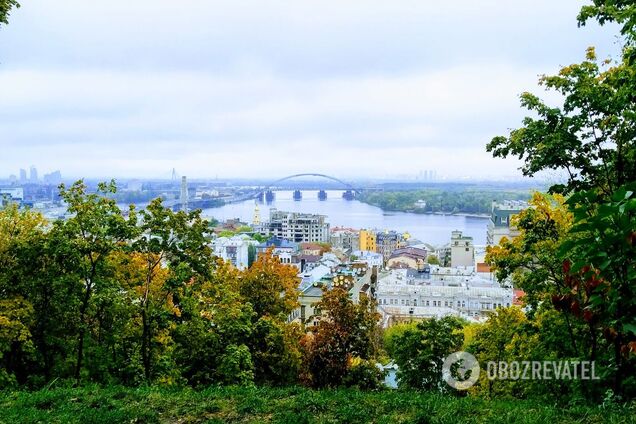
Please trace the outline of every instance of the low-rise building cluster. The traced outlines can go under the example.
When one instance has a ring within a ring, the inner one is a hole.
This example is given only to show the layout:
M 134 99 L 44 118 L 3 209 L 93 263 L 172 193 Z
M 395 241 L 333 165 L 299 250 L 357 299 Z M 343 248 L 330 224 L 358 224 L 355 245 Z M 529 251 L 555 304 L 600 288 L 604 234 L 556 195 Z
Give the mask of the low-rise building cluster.
M 356 302 L 363 296 L 372 296 L 377 302 L 377 308 L 382 317 L 382 325 L 389 326 L 400 322 L 452 315 L 469 320 L 482 320 L 499 307 L 507 307 L 517 303 L 523 293 L 497 281 L 484 259 L 486 251 L 485 246 L 474 246 L 473 238 L 458 231 L 451 232 L 448 245 L 435 247 L 411 239 L 409 234 L 386 230 L 360 229 L 336 227 L 331 230 L 325 216 L 284 212 L 272 208 L 268 222 L 253 221 L 253 233 L 268 237 L 265 242 L 257 242 L 245 234 L 229 238 L 220 237 L 213 241 L 214 253 L 241 269 L 250 265 L 250 248 L 257 255 L 269 250 L 283 263 L 298 267 L 300 306 L 290 315 L 289 320 L 307 324 L 314 323 L 322 315 L 316 308 L 324 290 L 336 287 L 344 287 Z M 515 229 L 510 226 L 510 218 L 525 207 L 517 203 L 493 204 L 493 211 L 488 231 L 488 240 L 514 235 Z

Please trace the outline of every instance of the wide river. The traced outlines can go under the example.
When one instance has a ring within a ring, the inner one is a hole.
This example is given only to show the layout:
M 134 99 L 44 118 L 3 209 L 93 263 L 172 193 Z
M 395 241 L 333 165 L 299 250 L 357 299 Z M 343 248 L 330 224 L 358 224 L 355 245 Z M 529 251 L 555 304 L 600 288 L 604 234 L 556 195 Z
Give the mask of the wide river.
M 299 201 L 293 201 L 293 191 L 277 191 L 275 200 L 269 204 L 259 203 L 260 215 L 262 220 L 267 220 L 269 216 L 269 208 L 276 208 L 283 211 L 310 213 L 326 215 L 331 227 L 342 226 L 358 229 L 363 228 L 372 228 L 394 230 L 401 232 L 407 231 L 414 237 L 422 241 L 437 246 L 450 242 L 451 230 L 461 230 L 466 235 L 473 236 L 475 245 L 485 245 L 488 218 L 447 215 L 419 214 L 400 212 L 386 212 L 377 207 L 366 204 L 356 200 L 347 201 L 342 198 L 342 191 L 334 190 L 327 191 L 328 199 L 320 202 L 317 197 L 317 191 L 303 190 L 303 199 Z M 239 203 L 230 204 L 217 208 L 204 209 L 205 217 L 213 217 L 219 220 L 238 218 L 243 222 L 252 223 L 255 206 L 255 201 L 247 201 Z

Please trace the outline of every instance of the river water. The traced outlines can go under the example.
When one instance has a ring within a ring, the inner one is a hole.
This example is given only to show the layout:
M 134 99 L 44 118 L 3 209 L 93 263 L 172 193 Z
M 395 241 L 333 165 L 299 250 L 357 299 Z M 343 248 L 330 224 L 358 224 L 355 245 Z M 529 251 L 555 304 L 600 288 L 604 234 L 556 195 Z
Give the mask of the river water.
M 324 201 L 317 200 L 317 191 L 303 190 L 303 197 L 301 201 L 293 201 L 293 191 L 277 191 L 275 200 L 269 204 L 259 203 L 261 220 L 268 220 L 270 208 L 286 211 L 321 214 L 327 216 L 331 227 L 342 226 L 358 229 L 363 228 L 376 228 L 382 230 L 395 230 L 401 232 L 408 231 L 413 237 L 436 246 L 445 244 L 450 241 L 451 231 L 460 229 L 466 235 L 473 236 L 475 245 L 485 245 L 488 218 L 451 215 L 418 214 L 402 212 L 386 212 L 377 207 L 366 204 L 356 200 L 348 201 L 342 199 L 342 191 L 334 190 L 327 191 L 328 199 Z M 254 215 L 255 202 L 251 200 L 239 203 L 230 204 L 217 208 L 204 209 L 204 216 L 224 220 L 238 218 L 244 222 L 251 223 Z

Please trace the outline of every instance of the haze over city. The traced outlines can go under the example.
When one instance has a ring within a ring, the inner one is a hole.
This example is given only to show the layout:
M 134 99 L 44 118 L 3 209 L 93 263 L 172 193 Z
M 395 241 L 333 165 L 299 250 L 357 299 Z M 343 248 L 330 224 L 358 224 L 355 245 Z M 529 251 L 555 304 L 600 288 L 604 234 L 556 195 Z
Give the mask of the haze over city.
M 279 177 L 297 172 L 322 172 L 343 177 L 383 178 L 416 174 L 426 169 L 435 169 L 440 176 L 486 178 L 520 176 L 517 160 L 497 160 L 484 150 L 489 139 L 519 125 L 524 113 L 519 107 L 518 94 L 528 90 L 542 93 L 536 82 L 539 74 L 557 72 L 558 66 L 581 60 L 588 45 L 595 45 L 601 58 L 617 50 L 613 33 L 593 25 L 578 30 L 575 17 L 581 3 L 577 1 L 455 2 L 305 1 L 301 3 L 242 1 L 95 1 L 59 0 L 26 3 L 11 14 L 11 25 L 0 28 L 0 146 L 0 167 L 7 176 L 35 164 L 42 174 L 59 169 L 68 177 L 126 177 L 169 178 L 172 168 L 193 178 L 234 177 Z

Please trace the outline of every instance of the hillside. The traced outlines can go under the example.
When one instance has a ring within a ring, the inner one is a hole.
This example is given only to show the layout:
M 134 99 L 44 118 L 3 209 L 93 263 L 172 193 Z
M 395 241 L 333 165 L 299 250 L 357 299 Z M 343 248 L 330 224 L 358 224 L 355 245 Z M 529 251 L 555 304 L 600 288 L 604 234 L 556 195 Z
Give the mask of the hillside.
M 132 388 L 91 386 L 87 388 L 42 390 L 37 392 L 0 392 L 0 423 L 205 423 L 252 423 L 457 423 L 636 423 L 636 410 L 624 408 L 581 407 L 563 408 L 527 400 L 489 401 L 473 398 L 455 398 L 441 395 L 409 391 L 364 392 L 353 389 L 314 391 L 302 388 L 269 389 L 261 388 L 210 388 L 199 391 L 188 389 Z

